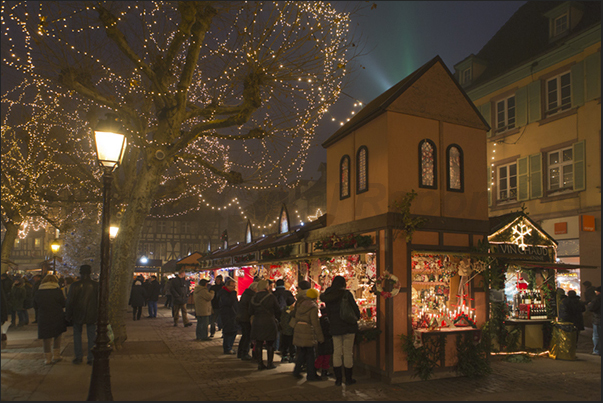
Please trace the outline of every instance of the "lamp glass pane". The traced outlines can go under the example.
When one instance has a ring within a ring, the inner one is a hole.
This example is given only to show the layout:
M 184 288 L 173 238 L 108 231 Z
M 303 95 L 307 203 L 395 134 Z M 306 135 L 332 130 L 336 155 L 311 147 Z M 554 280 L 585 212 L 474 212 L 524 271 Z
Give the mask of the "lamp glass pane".
M 121 134 L 109 132 L 95 132 L 96 145 L 98 158 L 102 165 L 112 167 L 120 161 L 125 143 L 125 136 Z

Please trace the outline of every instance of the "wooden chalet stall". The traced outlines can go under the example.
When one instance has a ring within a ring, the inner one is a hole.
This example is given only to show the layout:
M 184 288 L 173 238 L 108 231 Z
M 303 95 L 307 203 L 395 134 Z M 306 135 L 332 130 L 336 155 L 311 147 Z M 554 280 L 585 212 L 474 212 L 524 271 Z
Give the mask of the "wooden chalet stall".
M 377 331 L 356 347 L 355 364 L 389 382 L 413 381 L 415 373 L 404 352 L 402 337 L 415 338 L 415 346 L 438 343 L 446 338 L 445 348 L 438 352 L 438 366 L 434 369 L 433 377 L 454 376 L 457 362 L 456 349 L 457 336 L 473 338 L 487 319 L 487 290 L 480 272 L 485 266 L 469 253 L 488 235 L 486 136 L 489 127 L 438 56 L 368 104 L 323 144 L 327 151 L 327 227 L 311 232 L 308 241 L 320 241 L 334 234 L 371 235 L 375 247 L 373 280 L 378 288 L 375 297 L 375 324 Z M 403 201 L 413 201 L 405 210 Z

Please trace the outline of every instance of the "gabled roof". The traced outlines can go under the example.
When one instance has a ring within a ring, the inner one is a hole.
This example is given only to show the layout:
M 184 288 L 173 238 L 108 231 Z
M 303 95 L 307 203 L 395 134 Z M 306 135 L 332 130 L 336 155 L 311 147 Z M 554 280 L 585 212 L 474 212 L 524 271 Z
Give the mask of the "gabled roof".
M 526 235 L 526 240 L 530 242 L 530 245 L 551 246 L 556 247 L 559 243 L 545 231 L 522 211 L 518 211 L 495 217 L 490 217 L 490 234 L 487 240 L 492 243 L 511 243 L 510 239 L 514 236 L 514 228 L 519 224 L 525 225 L 527 229 L 532 229 L 531 234 Z
M 388 107 L 428 71 L 437 64 L 440 64 L 445 70 L 452 81 L 475 112 L 484 126 L 484 130 L 489 130 L 490 128 L 488 124 L 477 110 L 470 99 L 447 68 L 440 56 L 436 56 L 431 60 L 367 104 L 367 105 L 348 122 L 344 125 L 321 145 L 325 148 L 330 146 L 353 131 L 364 125 L 386 111 Z
M 569 34 L 553 42 L 549 42 L 549 21 L 545 13 L 564 3 L 557 1 L 528 1 L 515 12 L 510 18 L 476 55 L 480 59 L 487 62 L 487 67 L 466 89 L 472 89 L 500 75 L 542 55 L 563 44 L 570 38 L 574 37 L 601 22 L 601 3 L 597 1 L 584 1 L 578 2 L 584 9 L 584 13 L 578 24 L 573 28 Z

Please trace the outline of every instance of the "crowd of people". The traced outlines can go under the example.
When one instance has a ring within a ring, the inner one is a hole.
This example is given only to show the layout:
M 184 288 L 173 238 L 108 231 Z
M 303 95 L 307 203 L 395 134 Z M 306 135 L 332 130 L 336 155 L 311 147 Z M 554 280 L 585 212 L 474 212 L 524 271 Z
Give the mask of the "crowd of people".
M 256 364 L 258 370 L 269 370 L 275 368 L 275 352 L 280 354 L 280 361 L 294 363 L 293 376 L 302 379 L 305 371 L 307 381 L 320 381 L 334 375 L 336 385 L 346 384 L 350 385 L 356 382 L 353 376 L 353 347 L 355 334 L 358 330 L 357 320 L 361 315 L 352 293 L 346 289 L 346 280 L 339 275 L 334 278 L 331 286 L 322 293 L 312 288 L 308 281 L 300 281 L 296 295 L 286 289 L 284 281 L 255 278 L 238 299 L 235 280 L 217 275 L 213 285 L 206 279 L 201 279 L 192 292 L 197 322 L 195 341 L 201 342 L 211 340 L 217 331 L 222 331 L 222 343 L 223 353 Z M 189 294 L 185 271 L 181 269 L 177 276 L 170 281 L 165 289 L 166 294 L 171 295 L 174 326 L 178 325 L 181 312 L 184 326 L 191 326 L 186 313 L 186 304 Z M 340 315 L 341 303 L 348 303 L 357 319 L 347 323 Z M 240 337 L 235 352 L 234 346 L 238 333 Z
M 257 364 L 257 370 L 275 369 L 275 352 L 280 353 L 281 361 L 295 363 L 292 375 L 301 379 L 305 371 L 307 381 L 319 381 L 334 376 L 336 385 L 356 383 L 353 377 L 353 347 L 360 311 L 352 293 L 346 289 L 345 277 L 335 276 L 330 286 L 321 293 L 307 281 L 300 281 L 295 295 L 285 287 L 284 281 L 255 278 L 238 299 L 235 279 L 218 275 L 212 285 L 208 279 L 201 279 L 193 290 L 196 324 L 195 340 L 200 342 L 212 340 L 217 330 L 222 332 L 223 353 Z M 43 340 L 45 364 L 51 364 L 61 361 L 61 336 L 72 325 L 75 356 L 72 363 L 82 364 L 84 355 L 82 336 L 85 324 L 87 339 L 86 359 L 89 366 L 94 361 L 92 350 L 96 335 L 99 284 L 91 278 L 91 266 L 81 265 L 78 277 L 58 277 L 52 274 L 25 277 L 2 274 L 2 323 L 12 320 L 10 325 L 19 328 L 30 322 L 28 310 L 33 308 L 38 329 L 38 339 Z M 156 276 L 134 278 L 129 301 L 132 308 L 134 322 L 141 319 L 143 306 L 148 306 L 148 318 L 157 318 L 157 305 L 160 295 L 166 295 L 165 307 L 172 307 L 173 326 L 177 327 L 181 316 L 184 327 L 192 326 L 187 310 L 190 293 L 190 284 L 182 268 L 172 280 L 159 283 Z M 584 329 L 583 312 L 589 312 L 593 326 L 593 354 L 600 355 L 601 313 L 601 287 L 594 287 L 586 281 L 585 301 L 581 300 L 574 291 L 559 294 L 559 321 L 573 323 L 578 332 Z M 236 351 L 234 345 L 238 334 L 241 334 Z M 353 312 L 351 320 L 344 310 Z M 7 337 L 3 332 L 3 346 Z

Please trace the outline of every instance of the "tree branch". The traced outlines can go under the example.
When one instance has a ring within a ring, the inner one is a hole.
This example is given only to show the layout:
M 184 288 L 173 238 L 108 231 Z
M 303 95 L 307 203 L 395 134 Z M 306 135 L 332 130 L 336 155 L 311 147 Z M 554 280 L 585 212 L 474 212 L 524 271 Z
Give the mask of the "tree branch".
M 189 154 L 181 155 L 181 158 L 194 161 L 201 165 L 205 168 L 212 172 L 212 173 L 225 179 L 231 184 L 240 184 L 244 181 L 240 173 L 235 171 L 227 172 L 221 170 L 203 159 L 201 156 Z

